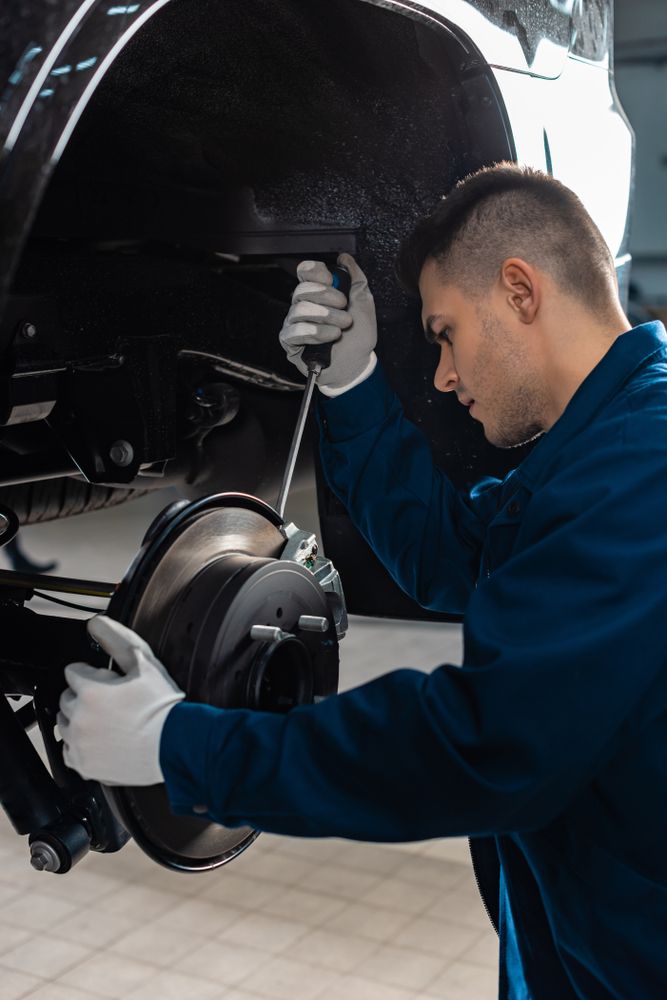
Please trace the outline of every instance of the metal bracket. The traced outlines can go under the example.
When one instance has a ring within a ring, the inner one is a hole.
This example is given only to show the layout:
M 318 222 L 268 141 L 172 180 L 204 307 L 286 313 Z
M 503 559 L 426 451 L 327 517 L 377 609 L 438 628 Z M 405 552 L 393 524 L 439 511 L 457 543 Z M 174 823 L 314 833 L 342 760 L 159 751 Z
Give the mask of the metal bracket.
M 348 628 L 348 619 L 342 583 L 338 572 L 330 560 L 318 554 L 319 548 L 316 537 L 313 533 L 298 528 L 293 522 L 282 526 L 281 530 L 288 540 L 280 556 L 281 560 L 291 560 L 307 568 L 314 576 L 320 586 L 325 592 L 334 620 L 337 636 L 340 641 L 345 635 Z
M 281 529 L 287 540 L 281 555 L 281 559 L 294 561 L 312 571 L 319 549 L 316 537 L 313 533 L 299 529 L 294 523 L 284 524 Z

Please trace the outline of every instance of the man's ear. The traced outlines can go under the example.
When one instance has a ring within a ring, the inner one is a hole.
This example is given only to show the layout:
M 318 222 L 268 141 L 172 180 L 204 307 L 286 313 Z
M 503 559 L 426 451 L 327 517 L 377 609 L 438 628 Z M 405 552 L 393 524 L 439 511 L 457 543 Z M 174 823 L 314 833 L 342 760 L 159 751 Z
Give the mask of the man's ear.
M 542 292 L 542 284 L 539 272 L 525 261 L 520 258 L 507 258 L 501 265 L 499 278 L 502 292 L 504 298 L 510 308 L 521 322 L 528 324 L 533 323 L 540 308 Z

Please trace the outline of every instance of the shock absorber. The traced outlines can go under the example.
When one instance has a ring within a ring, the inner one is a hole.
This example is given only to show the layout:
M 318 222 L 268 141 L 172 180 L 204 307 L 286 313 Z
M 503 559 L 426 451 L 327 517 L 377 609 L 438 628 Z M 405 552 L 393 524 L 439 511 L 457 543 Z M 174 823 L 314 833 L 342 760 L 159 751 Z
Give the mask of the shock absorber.
M 18 834 L 29 835 L 31 863 L 37 870 L 65 873 L 90 850 L 90 837 L 82 823 L 67 813 L 66 799 L 40 758 L 5 697 L 0 696 L 0 758 L 3 762 L 0 772 L 0 802 Z

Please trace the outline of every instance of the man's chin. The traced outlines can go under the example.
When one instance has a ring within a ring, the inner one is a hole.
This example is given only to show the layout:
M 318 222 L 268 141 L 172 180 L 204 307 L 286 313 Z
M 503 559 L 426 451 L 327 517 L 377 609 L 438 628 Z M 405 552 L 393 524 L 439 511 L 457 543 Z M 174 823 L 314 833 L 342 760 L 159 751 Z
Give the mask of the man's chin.
M 512 435 L 500 432 L 494 428 L 488 429 L 484 426 L 484 434 L 487 441 L 492 445 L 503 450 L 508 450 L 518 448 L 535 441 L 542 435 L 543 431 L 539 428 L 525 431 Z

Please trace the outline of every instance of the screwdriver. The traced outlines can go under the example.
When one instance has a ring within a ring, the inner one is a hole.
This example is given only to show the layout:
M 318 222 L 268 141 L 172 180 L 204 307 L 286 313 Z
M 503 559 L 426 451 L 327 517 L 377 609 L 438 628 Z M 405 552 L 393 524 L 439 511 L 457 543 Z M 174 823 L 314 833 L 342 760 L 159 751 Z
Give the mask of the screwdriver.
M 316 382 L 321 372 L 330 365 L 333 342 L 307 345 L 302 353 L 302 360 L 306 365 L 308 373 L 300 409 L 288 457 L 280 493 L 277 504 L 277 511 L 280 517 L 284 518 L 285 507 L 308 414 Z M 337 265 L 332 271 L 332 287 L 341 290 L 348 300 L 351 286 L 351 277 L 347 268 Z

